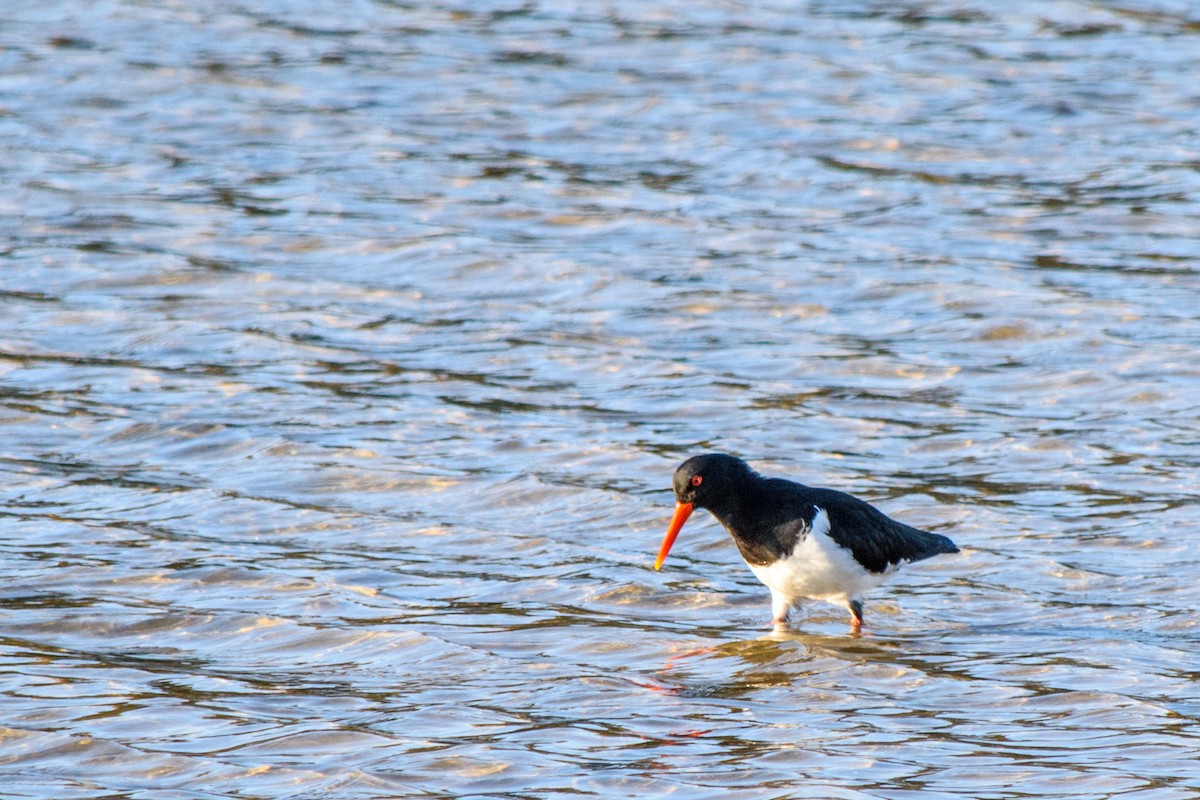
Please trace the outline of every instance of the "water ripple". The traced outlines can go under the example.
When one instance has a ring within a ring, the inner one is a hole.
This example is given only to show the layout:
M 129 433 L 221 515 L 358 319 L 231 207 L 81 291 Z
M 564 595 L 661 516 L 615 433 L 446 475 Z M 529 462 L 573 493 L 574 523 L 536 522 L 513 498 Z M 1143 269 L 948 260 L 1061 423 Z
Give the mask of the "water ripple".
M 1195 16 L 1183 5 L 1054 2 L 996 10 L 976 3 L 757 5 L 616 2 L 608 6 L 277 2 L 150 7 L 117 0 L 68 9 L 54 2 L 10 13 L 0 37 L 0 216 L 9 234 L 0 252 L 0 551 L 1 769 L 7 797 L 51 798 L 659 795 L 742 797 L 1193 797 L 1200 782 L 1197 605 L 1197 402 Z M 869 632 L 851 638 L 839 613 L 814 602 L 788 632 L 767 629 L 768 599 L 712 521 L 697 519 L 661 574 L 650 565 L 671 504 L 669 474 L 684 456 L 712 448 L 740 453 L 767 472 L 856 492 L 912 524 L 952 534 L 962 555 L 913 567 L 873 597 Z

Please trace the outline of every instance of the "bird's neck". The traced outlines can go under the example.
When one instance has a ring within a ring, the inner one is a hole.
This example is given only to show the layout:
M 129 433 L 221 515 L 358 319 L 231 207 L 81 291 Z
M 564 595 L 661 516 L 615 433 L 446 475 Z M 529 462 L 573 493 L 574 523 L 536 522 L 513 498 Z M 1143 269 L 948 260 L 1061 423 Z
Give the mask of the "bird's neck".
M 778 513 L 781 509 L 768 497 L 762 480 L 755 476 L 749 478 L 734 491 L 726 493 L 718 504 L 708 508 L 730 533 L 744 559 L 750 564 L 768 564 L 791 553 L 797 539 L 796 533 L 782 525 Z
M 725 493 L 720 499 L 719 503 L 708 508 L 716 518 L 734 535 L 735 539 L 754 540 L 760 539 L 769 532 L 763 528 L 763 521 L 770 515 L 764 515 L 763 511 L 767 508 L 759 482 L 753 478 L 748 478 L 733 491 Z

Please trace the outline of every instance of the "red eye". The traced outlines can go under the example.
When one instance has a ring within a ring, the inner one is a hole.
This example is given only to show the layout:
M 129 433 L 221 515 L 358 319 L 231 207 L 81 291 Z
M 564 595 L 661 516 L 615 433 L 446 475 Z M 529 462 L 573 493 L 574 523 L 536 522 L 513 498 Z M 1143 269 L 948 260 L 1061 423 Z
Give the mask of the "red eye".
M 700 486 L 703 481 L 703 476 L 698 474 L 692 477 L 690 481 L 691 486 L 696 487 Z

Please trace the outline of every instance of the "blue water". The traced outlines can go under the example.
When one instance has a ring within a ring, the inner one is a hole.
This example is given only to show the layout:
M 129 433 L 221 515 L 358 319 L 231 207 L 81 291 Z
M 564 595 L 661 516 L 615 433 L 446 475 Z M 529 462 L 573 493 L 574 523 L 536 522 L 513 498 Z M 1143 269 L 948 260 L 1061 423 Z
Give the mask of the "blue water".
M 142 3 L 128 0 L 0 8 L 0 794 L 15 798 L 296 798 L 646 796 L 746 798 L 1194 798 L 1200 790 L 1196 534 L 1200 531 L 1200 280 L 1196 9 L 1174 2 L 912 3 Z M 912 566 L 868 598 L 868 629 L 855 638 L 841 610 L 813 602 L 785 633 L 769 630 L 770 600 L 711 517 L 695 515 L 660 573 L 651 566 L 672 507 L 671 472 L 688 454 L 735 452 L 766 473 L 854 492 L 900 520 L 953 537 L 964 552 Z

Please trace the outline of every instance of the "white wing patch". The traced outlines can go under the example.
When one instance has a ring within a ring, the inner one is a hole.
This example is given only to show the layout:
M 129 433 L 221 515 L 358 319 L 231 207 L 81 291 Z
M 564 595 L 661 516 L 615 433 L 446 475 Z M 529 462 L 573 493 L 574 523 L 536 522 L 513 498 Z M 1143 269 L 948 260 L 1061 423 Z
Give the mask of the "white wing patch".
M 821 599 L 848 608 L 850 601 L 882 583 L 895 572 L 895 566 L 880 574 L 870 572 L 855 560 L 850 550 L 837 544 L 829 535 L 830 521 L 826 510 L 818 507 L 810 530 L 788 558 L 763 566 L 748 565 L 757 578 L 772 590 L 773 596 L 778 600 L 785 600 L 790 604 L 801 598 Z

